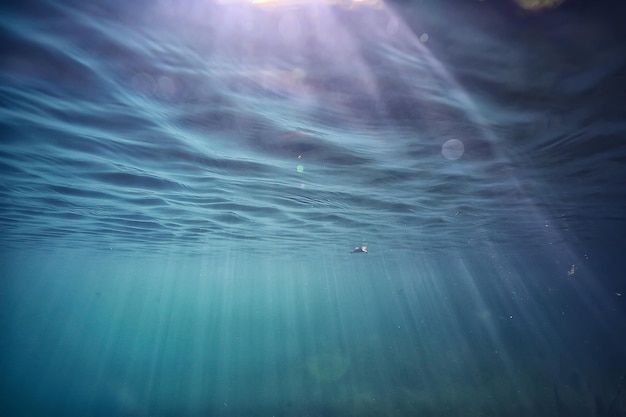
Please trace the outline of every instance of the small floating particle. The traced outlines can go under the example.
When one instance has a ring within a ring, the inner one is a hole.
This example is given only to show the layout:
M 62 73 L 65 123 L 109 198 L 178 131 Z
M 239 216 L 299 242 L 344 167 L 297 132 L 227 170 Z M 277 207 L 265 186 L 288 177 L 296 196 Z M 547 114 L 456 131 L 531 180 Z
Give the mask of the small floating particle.
M 362 246 L 357 246 L 350 252 L 353 253 L 368 253 L 368 249 L 366 245 L 360 245 Z

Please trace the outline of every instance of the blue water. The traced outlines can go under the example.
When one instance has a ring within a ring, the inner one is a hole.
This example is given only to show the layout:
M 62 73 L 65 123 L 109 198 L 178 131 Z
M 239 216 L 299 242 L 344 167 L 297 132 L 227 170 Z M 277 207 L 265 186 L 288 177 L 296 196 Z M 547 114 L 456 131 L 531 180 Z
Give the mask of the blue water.
M 0 21 L 0 410 L 7 416 L 563 416 L 623 417 L 626 413 L 626 106 L 626 36 L 619 8 L 573 0 L 535 10 L 540 1 L 489 1 L 341 2 L 162 1 L 124 2 L 35 1 L 1 6 Z

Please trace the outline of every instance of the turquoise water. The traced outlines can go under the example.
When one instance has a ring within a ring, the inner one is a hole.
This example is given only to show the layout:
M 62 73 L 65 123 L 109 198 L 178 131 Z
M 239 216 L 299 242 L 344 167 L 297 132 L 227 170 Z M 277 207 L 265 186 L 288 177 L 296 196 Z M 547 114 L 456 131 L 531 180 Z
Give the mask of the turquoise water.
M 528 263 L 531 254 L 470 256 L 459 254 L 446 256 L 340 255 L 313 254 L 303 260 L 236 255 L 216 257 L 147 259 L 110 256 L 94 257 L 77 252 L 34 260 L 19 258 L 3 265 L 4 291 L 3 383 L 15 415 L 321 415 L 565 415 L 593 415 L 599 404 L 608 408 L 621 386 L 623 314 L 614 295 L 599 293 L 592 272 L 581 266 L 574 276 L 567 276 L 567 252 L 552 260 Z
M 533 11 L 512 2 L 289 3 L 193 2 L 27 2 L 3 7 L 0 16 L 0 364 L 0 406 L 10 416 L 621 416 L 626 414 L 625 228 L 626 152 L 623 102 L 626 36 L 615 10 L 571 1 L 554 8 Z

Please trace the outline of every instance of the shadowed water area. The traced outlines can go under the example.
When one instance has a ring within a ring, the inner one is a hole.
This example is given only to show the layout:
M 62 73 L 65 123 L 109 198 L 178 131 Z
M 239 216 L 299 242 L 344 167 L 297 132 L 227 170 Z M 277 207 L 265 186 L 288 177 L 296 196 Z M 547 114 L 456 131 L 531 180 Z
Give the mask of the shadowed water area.
M 625 7 L 579 1 L 286 1 L 164 1 L 126 2 L 39 1 L 0 6 L 0 407 L 13 416 L 490 416 L 626 417 L 626 250 L 626 106 L 626 32 L 621 21 Z

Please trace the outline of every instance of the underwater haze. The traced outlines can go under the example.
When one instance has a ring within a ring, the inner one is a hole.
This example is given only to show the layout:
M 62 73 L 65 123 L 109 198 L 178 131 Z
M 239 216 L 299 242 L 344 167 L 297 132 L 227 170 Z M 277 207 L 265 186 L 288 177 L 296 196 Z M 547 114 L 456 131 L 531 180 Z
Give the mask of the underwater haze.
M 390 416 L 451 417 L 626 417 L 626 35 L 624 6 L 578 0 L 455 0 L 443 1 L 322 0 L 40 1 L 0 5 L 0 409 L 3 416 L 304 417 Z

